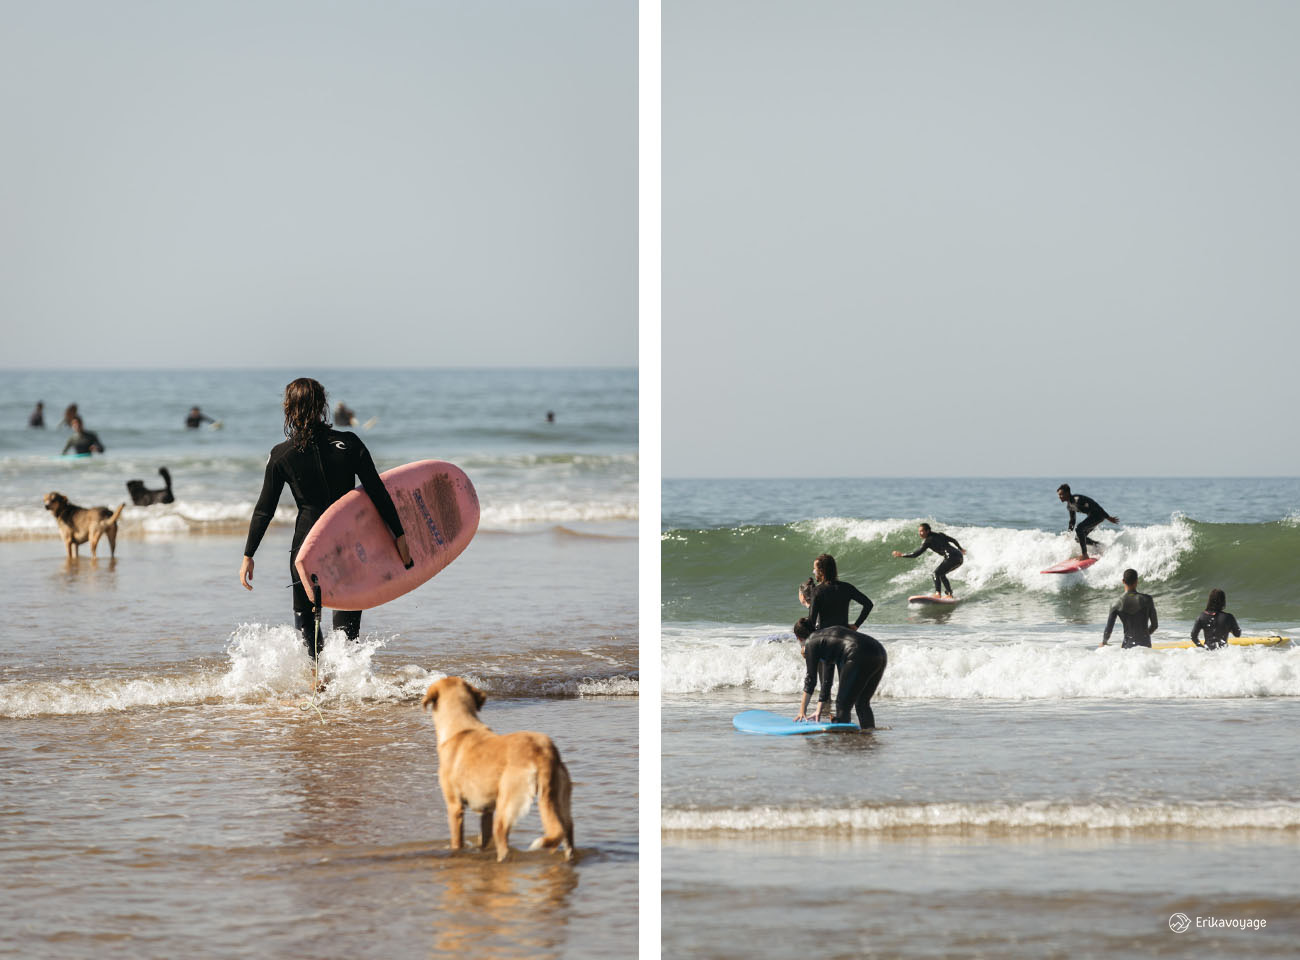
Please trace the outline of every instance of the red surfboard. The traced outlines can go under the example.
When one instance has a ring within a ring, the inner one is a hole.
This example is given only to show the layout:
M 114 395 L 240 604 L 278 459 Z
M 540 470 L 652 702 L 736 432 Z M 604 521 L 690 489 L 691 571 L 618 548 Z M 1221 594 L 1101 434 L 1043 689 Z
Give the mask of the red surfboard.
M 392 469 L 380 475 L 394 502 L 405 532 L 413 564 L 409 570 L 403 568 L 391 534 L 370 498 L 360 486 L 340 498 L 323 513 L 300 546 L 295 567 L 310 597 L 313 573 L 317 576 L 322 592 L 322 606 L 340 610 L 362 610 L 376 607 L 416 588 L 440 572 L 462 552 L 476 533 L 480 516 L 478 497 L 467 475 L 452 463 L 427 459 Z
M 1041 571 L 1044 574 L 1062 574 L 1076 572 L 1085 569 L 1098 561 L 1094 556 L 1080 559 L 1076 558 L 1062 562 Z
M 960 602 L 959 598 L 951 597 L 936 597 L 932 594 L 911 596 L 907 599 L 909 604 L 926 605 L 953 605 Z

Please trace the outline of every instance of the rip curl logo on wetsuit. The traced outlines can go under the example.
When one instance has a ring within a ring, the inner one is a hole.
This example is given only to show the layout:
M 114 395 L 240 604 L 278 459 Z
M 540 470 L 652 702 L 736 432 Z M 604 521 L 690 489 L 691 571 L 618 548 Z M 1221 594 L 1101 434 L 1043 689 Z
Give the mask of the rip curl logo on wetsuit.
M 334 440 L 330 442 L 338 449 L 341 450 L 346 450 L 347 448 L 344 442 L 340 440 Z
M 440 546 L 445 546 L 445 542 L 436 525 L 425 503 L 420 491 L 413 491 L 414 499 L 428 529 L 436 542 Z

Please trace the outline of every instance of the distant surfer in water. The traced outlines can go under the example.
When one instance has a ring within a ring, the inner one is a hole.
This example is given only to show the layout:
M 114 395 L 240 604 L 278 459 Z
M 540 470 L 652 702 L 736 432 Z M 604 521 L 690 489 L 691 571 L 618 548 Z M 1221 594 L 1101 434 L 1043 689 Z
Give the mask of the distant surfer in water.
M 1068 530 L 1076 532 L 1081 550 L 1080 560 L 1088 558 L 1088 545 L 1099 545 L 1096 541 L 1089 539 L 1088 534 L 1104 520 L 1114 523 L 1119 523 L 1119 518 L 1108 514 L 1106 510 L 1094 500 L 1082 494 L 1072 494 L 1068 484 L 1062 484 L 1057 490 L 1059 500 L 1066 503 L 1069 514 L 1069 523 Z M 1081 510 L 1085 515 L 1084 519 L 1076 524 L 1076 515 Z
M 1215 588 L 1210 591 L 1205 611 L 1199 615 L 1192 628 L 1191 637 L 1193 643 L 1211 650 L 1227 645 L 1229 633 L 1239 638 L 1243 633 L 1233 614 L 1225 611 L 1226 595 L 1222 589 Z M 1203 630 L 1205 639 L 1203 644 L 1198 638 Z
M 74 454 L 104 453 L 104 448 L 97 435 L 92 431 L 86 430 L 80 417 L 74 415 L 70 423 L 73 434 L 66 442 L 62 452 L 65 456 L 71 447 Z
M 887 656 L 882 644 L 875 638 L 844 626 L 830 627 L 814 632 L 808 618 L 801 618 L 792 626 L 806 665 L 804 688 L 796 722 L 805 721 L 809 700 L 821 676 L 821 692 L 814 720 L 821 721 L 824 707 L 830 700 L 830 685 L 833 680 L 835 669 L 839 669 L 839 683 L 832 723 L 852 723 L 851 711 L 856 709 L 860 729 L 874 729 L 874 716 L 870 703 L 886 668 Z
M 336 406 L 334 416 L 335 422 L 341 426 L 356 426 L 358 422 L 354 411 L 349 408 L 341 401 Z
M 1130 568 L 1125 570 L 1122 576 L 1125 592 L 1111 607 L 1104 633 L 1102 645 L 1108 644 L 1117 617 L 1121 620 L 1124 632 L 1123 648 L 1138 646 L 1151 647 L 1150 635 L 1158 629 L 1158 620 L 1152 596 L 1137 592 L 1138 575 L 1135 569 Z
M 198 429 L 204 422 L 215 423 L 215 420 L 203 413 L 198 406 L 192 406 L 186 416 L 185 425 L 188 429 Z
M 310 584 L 300 584 L 294 564 L 300 546 L 314 524 L 330 505 L 352 489 L 357 476 L 395 539 L 396 550 L 404 564 L 410 566 L 411 558 L 400 519 L 390 496 L 379 477 L 369 451 L 355 434 L 334 430 L 327 421 L 328 407 L 324 387 L 312 378 L 299 378 L 286 386 L 284 398 L 284 433 L 289 439 L 272 449 L 265 470 L 263 486 L 252 517 L 240 570 L 240 583 L 251 591 L 254 565 L 253 556 L 272 519 L 285 484 L 289 485 L 298 508 L 290 559 L 295 625 L 300 630 L 313 660 L 320 654 Z M 335 611 L 332 616 L 333 630 L 342 629 L 350 640 L 359 637 L 361 611 Z
M 35 408 L 29 417 L 28 428 L 43 428 L 45 427 L 43 410 L 44 406 L 43 402 L 37 402 Z
M 915 558 L 927 550 L 931 550 L 943 558 L 933 573 L 936 599 L 942 596 L 953 597 L 947 574 L 963 565 L 965 550 L 957 540 L 943 533 L 933 531 L 929 523 L 921 523 L 918 528 L 918 534 L 923 542 L 913 553 L 904 554 L 899 551 L 892 551 L 893 558 Z

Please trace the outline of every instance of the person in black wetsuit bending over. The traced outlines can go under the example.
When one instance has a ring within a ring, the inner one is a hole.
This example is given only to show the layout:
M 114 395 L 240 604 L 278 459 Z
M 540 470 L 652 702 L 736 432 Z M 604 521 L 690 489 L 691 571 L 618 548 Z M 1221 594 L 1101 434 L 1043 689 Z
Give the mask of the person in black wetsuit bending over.
M 929 523 L 921 523 L 918 528 L 918 534 L 922 540 L 920 547 L 911 553 L 905 554 L 899 551 L 892 551 L 893 558 L 915 558 L 928 549 L 940 555 L 943 559 L 933 573 L 936 598 L 945 595 L 951 599 L 953 594 L 946 574 L 962 566 L 965 550 L 957 540 L 943 533 L 933 531 Z
M 799 712 L 795 720 L 804 722 L 809 701 L 820 675 L 822 688 L 814 720 L 821 721 L 824 707 L 830 700 L 830 684 L 837 666 L 840 674 L 832 723 L 852 723 L 851 710 L 856 709 L 860 729 L 874 729 L 874 716 L 870 703 L 886 668 L 887 656 L 882 644 L 873 637 L 842 626 L 829 627 L 814 632 L 807 618 L 801 618 L 792 626 L 807 668 Z
M 1060 501 L 1066 503 L 1069 514 L 1069 523 L 1068 530 L 1076 532 L 1081 550 L 1081 560 L 1088 557 L 1088 544 L 1099 545 L 1096 541 L 1089 539 L 1088 534 L 1103 520 L 1119 524 L 1119 518 L 1108 514 L 1097 502 L 1082 494 L 1072 494 L 1068 484 L 1062 484 L 1057 490 Z M 1083 511 L 1085 515 L 1084 519 L 1076 524 L 1076 515 L 1078 511 Z
M 1123 572 L 1122 581 L 1125 587 L 1125 594 L 1112 605 L 1105 628 L 1102 645 L 1107 645 L 1117 617 L 1122 621 L 1124 633 L 1122 648 L 1137 646 L 1151 647 L 1150 635 L 1158 629 L 1158 621 L 1152 597 L 1137 591 L 1138 573 L 1130 567 Z
M 411 560 L 401 522 L 388 491 L 384 487 L 367 448 L 353 433 L 334 430 L 327 421 L 328 407 L 324 387 L 312 378 L 299 378 L 285 388 L 284 404 L 286 441 L 273 448 L 266 465 L 263 487 L 252 517 L 240 571 L 240 583 L 251 591 L 254 565 L 253 556 L 272 519 L 284 486 L 288 484 L 299 508 L 290 557 L 295 625 L 300 631 L 314 660 L 319 654 L 310 584 L 300 584 L 294 564 L 298 550 L 312 527 L 329 506 L 353 488 L 354 477 L 358 477 L 394 537 L 396 550 L 404 564 L 410 566 Z M 356 639 L 360 631 L 361 611 L 333 611 L 332 629 L 343 629 L 348 639 Z
M 1222 589 L 1215 588 L 1210 591 L 1205 611 L 1199 615 L 1191 631 L 1191 638 L 1194 644 L 1211 649 L 1215 649 L 1227 645 L 1229 632 L 1238 638 L 1243 634 L 1234 615 L 1225 611 L 1226 595 Z M 1205 637 L 1204 644 L 1197 638 L 1203 630 Z

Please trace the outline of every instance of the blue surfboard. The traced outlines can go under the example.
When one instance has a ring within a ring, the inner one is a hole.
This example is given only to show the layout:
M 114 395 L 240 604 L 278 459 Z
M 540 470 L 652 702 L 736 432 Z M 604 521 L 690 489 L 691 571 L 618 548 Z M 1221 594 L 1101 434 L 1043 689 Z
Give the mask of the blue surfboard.
M 795 722 L 792 718 L 761 710 L 748 710 L 733 716 L 733 725 L 742 732 L 778 736 L 820 733 L 830 731 L 859 731 L 859 726 L 854 723 L 815 722 L 811 721 Z

